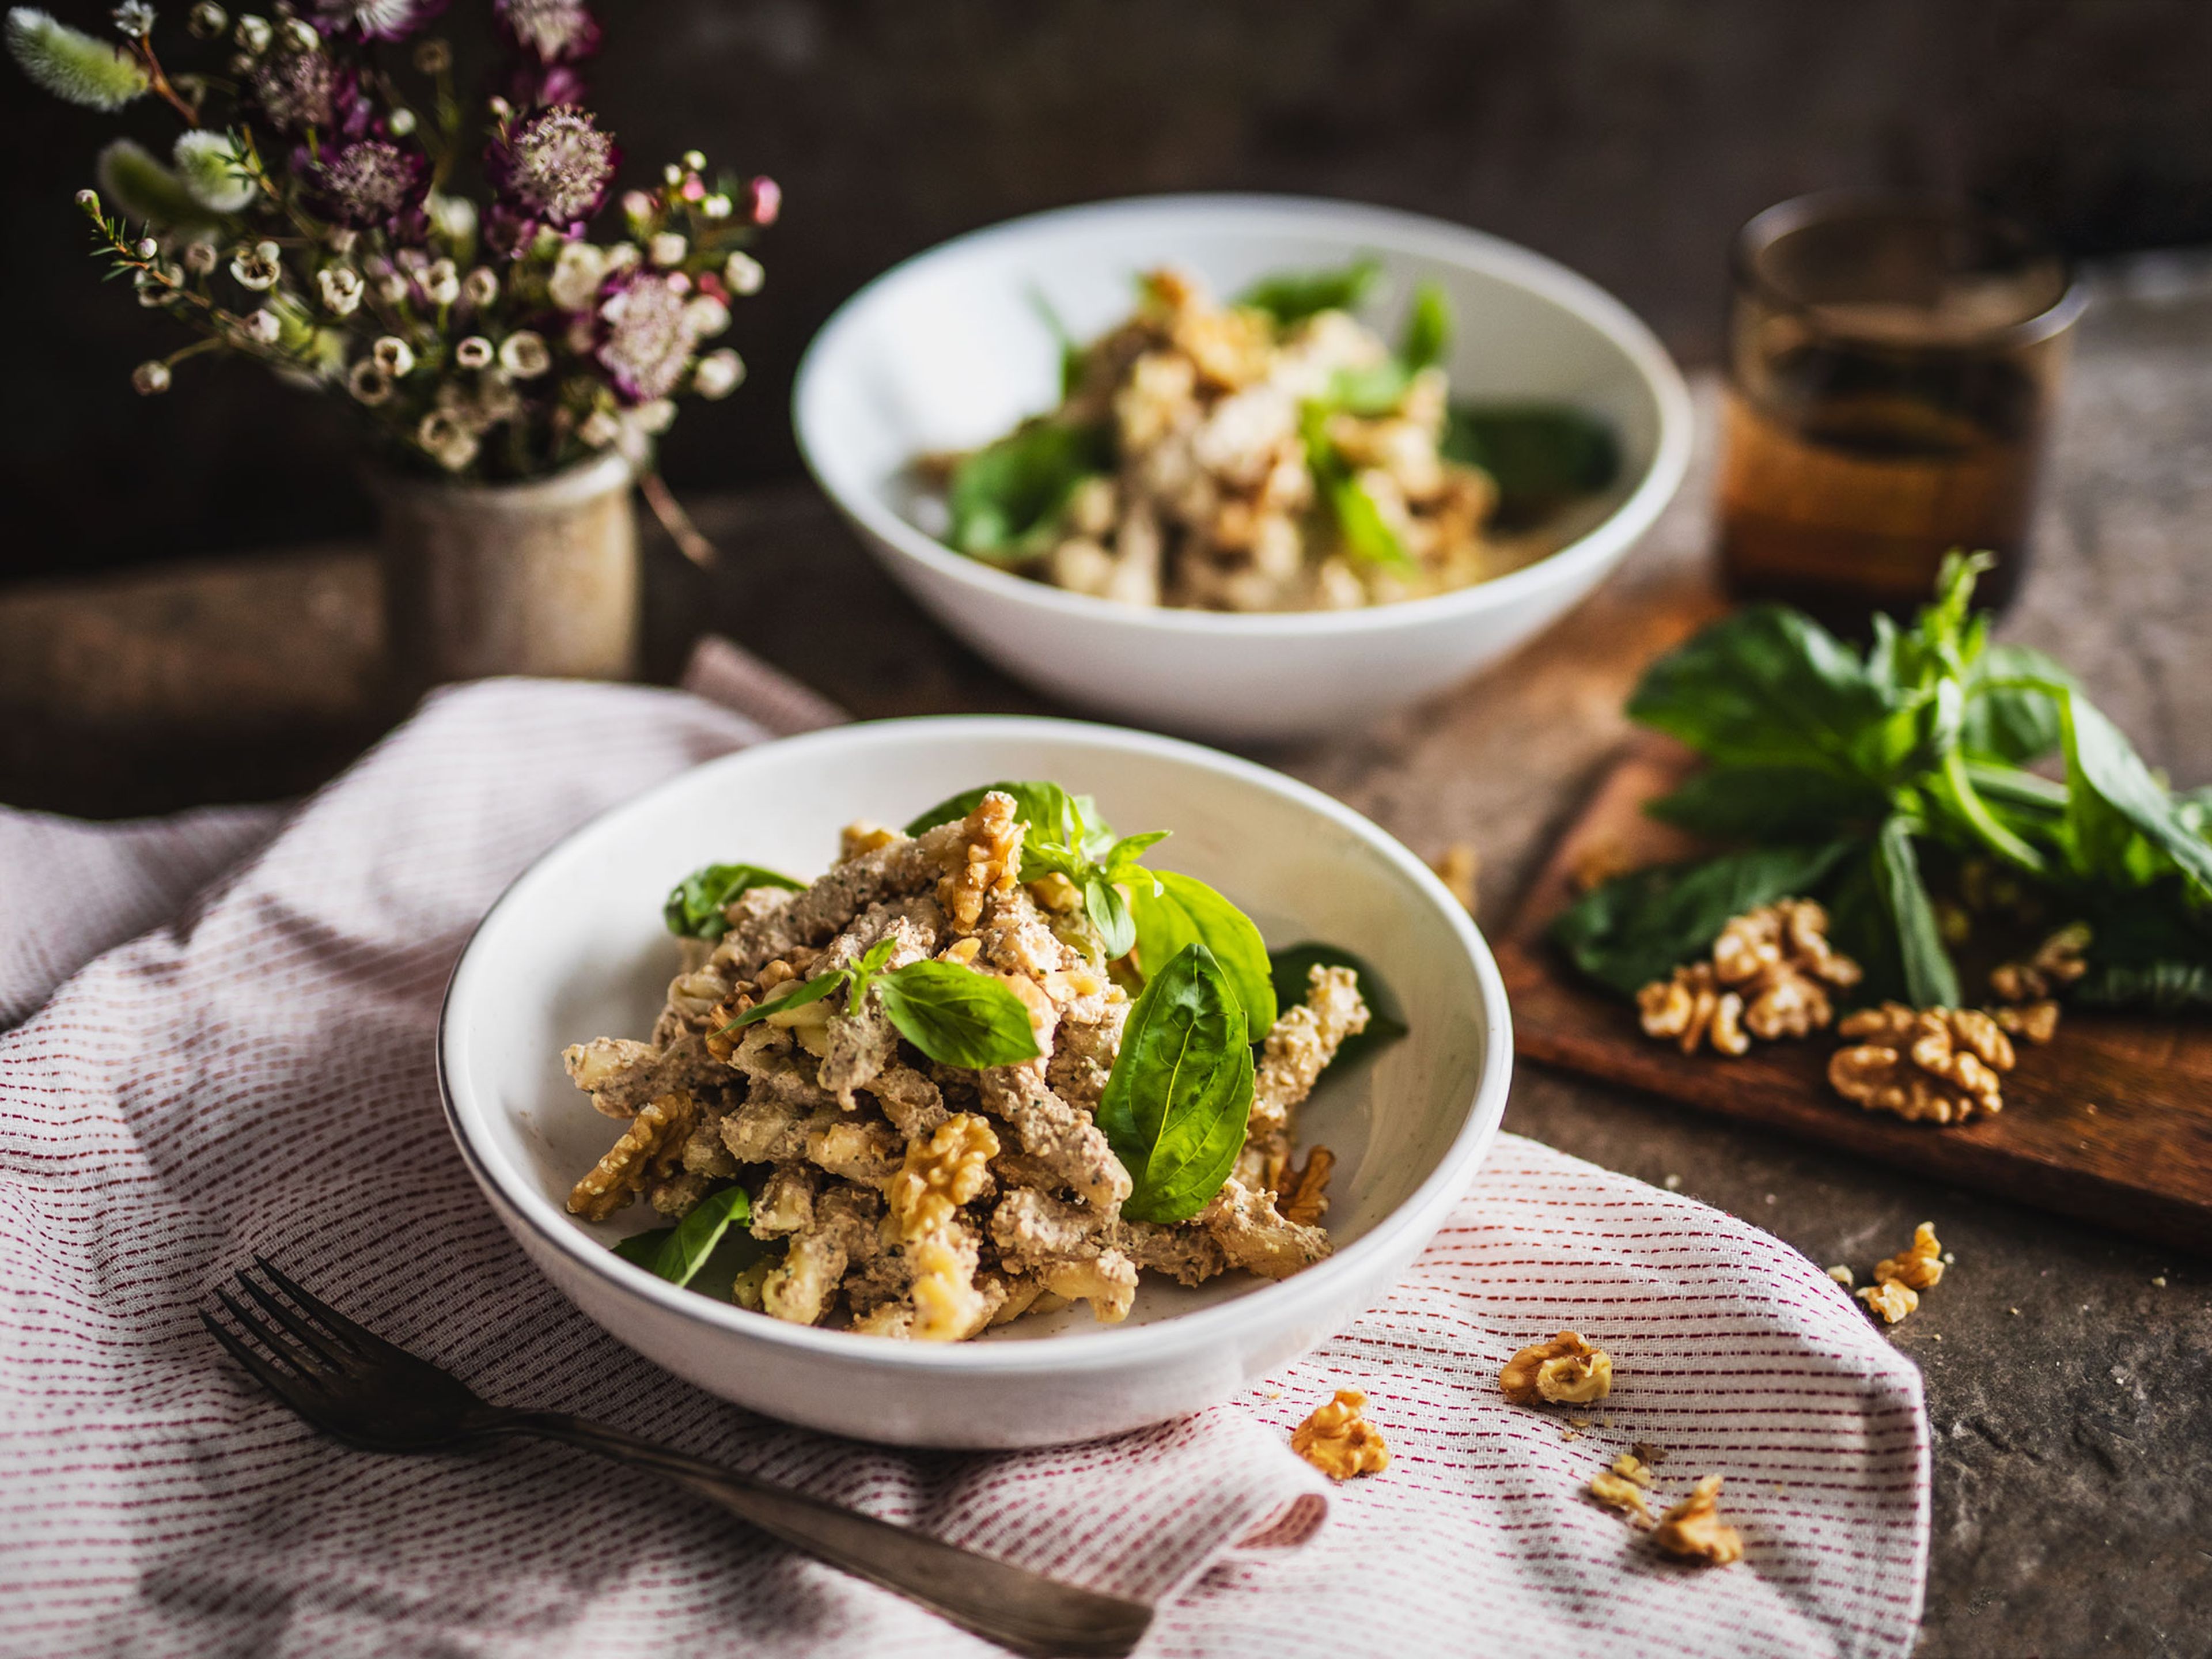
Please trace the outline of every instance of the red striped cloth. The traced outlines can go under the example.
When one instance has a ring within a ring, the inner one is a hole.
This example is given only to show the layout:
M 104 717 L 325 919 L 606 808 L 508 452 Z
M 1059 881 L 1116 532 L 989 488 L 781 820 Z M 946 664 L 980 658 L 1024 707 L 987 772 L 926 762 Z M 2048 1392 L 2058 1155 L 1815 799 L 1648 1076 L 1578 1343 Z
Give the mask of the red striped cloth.
M 445 975 L 474 921 L 520 866 L 588 815 L 685 767 L 769 735 L 765 725 L 678 692 L 495 681 L 442 695 L 343 778 L 287 817 L 109 830 L 0 812 L 0 915 L 35 945 L 0 955 L 0 1007 L 36 1010 L 0 1040 L 0 1563 L 10 1653 L 949 1656 L 992 1651 L 907 1603 L 769 1544 L 653 1480 L 558 1448 L 520 1446 L 465 1458 L 380 1458 L 322 1440 L 258 1390 L 201 1332 L 192 1311 L 255 1250 L 269 1253 L 357 1316 L 456 1370 L 492 1399 L 573 1409 L 1094 1585 L 1164 1601 L 1147 1651 L 1161 1655 L 1464 1654 L 1591 1633 L 1653 1655 L 1902 1655 L 1911 1646 L 1924 1569 L 1928 1440 L 1917 1374 L 1811 1263 L 1740 1220 L 1507 1137 L 1437 1243 L 1382 1308 L 1246 1399 L 1115 1443 L 994 1458 L 912 1453 L 830 1442 L 753 1419 L 659 1371 L 597 1330 L 538 1277 L 483 1205 L 451 1147 L 436 1098 L 431 1034 Z M 1577 1495 L 1589 1476 L 1638 1438 L 1668 1447 L 1662 1495 L 1720 1471 L 1747 1559 L 1705 1572 L 1657 1561 L 1636 1534 Z M 1612 1352 L 1617 1390 L 1582 1437 L 1498 1398 L 1497 1369 L 1516 1347 L 1571 1325 Z M 1337 1386 L 1363 1387 L 1395 1454 L 1388 1472 L 1334 1489 L 1285 1449 L 1289 1428 Z M 812 723 L 819 707 L 785 696 L 758 705 L 774 721 Z M 179 892 L 207 876 L 211 842 L 240 860 L 171 914 Z

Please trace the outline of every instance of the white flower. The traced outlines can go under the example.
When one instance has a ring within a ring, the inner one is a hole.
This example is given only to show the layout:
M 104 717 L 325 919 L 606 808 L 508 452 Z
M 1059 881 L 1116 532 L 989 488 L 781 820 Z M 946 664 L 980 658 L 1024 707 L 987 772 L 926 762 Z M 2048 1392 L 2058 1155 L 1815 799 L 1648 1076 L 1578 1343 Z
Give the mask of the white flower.
M 586 446 L 594 449 L 605 449 L 623 435 L 623 424 L 615 416 L 605 410 L 595 410 L 578 428 L 578 438 Z
M 321 37 L 313 26 L 297 17 L 287 18 L 282 27 L 285 44 L 295 53 L 304 53 L 316 51 L 321 46 Z
M 164 280 L 164 272 L 158 268 L 137 271 L 133 277 L 133 285 L 139 304 L 149 308 L 157 308 L 169 304 L 176 297 L 175 289 L 170 282 Z
M 44 10 L 16 6 L 8 12 L 4 33 L 9 52 L 27 76 L 46 92 L 66 101 L 103 111 L 116 111 L 146 92 L 151 82 L 136 55 L 107 41 L 64 25 Z
M 254 291 L 265 291 L 274 285 L 281 275 L 281 251 L 276 242 L 264 240 L 248 249 L 240 247 L 234 255 L 230 266 L 231 276 L 242 286 Z
M 499 349 L 499 362 L 503 370 L 516 380 L 530 380 L 545 373 L 551 367 L 551 354 L 543 337 L 532 331 L 518 331 L 502 342 Z
M 500 290 L 499 277 L 491 269 L 479 266 L 468 272 L 462 281 L 461 297 L 471 307 L 480 309 L 492 305 L 498 297 Z
M 653 434 L 665 433 L 673 423 L 677 412 L 675 404 L 668 398 L 659 398 L 639 406 L 629 413 L 629 417 L 642 432 Z
M 665 164 L 664 170 L 664 179 L 666 184 L 672 185 L 681 183 L 683 176 L 683 169 L 675 163 Z
M 730 254 L 724 270 L 724 280 L 733 294 L 748 297 L 760 291 L 765 282 L 765 270 L 759 261 L 745 252 L 738 251 Z
M 565 312 L 575 313 L 592 309 L 605 273 L 605 259 L 599 249 L 584 241 L 565 242 L 558 254 L 548 282 L 548 293 L 552 303 Z
M 403 137 L 410 135 L 417 127 L 417 118 L 411 109 L 402 106 L 393 109 L 386 118 L 386 125 L 393 135 Z
M 325 238 L 327 245 L 333 252 L 342 256 L 349 253 L 357 243 L 359 233 L 351 227 L 335 226 L 329 230 Z
M 123 3 L 117 5 L 110 15 L 117 31 L 127 39 L 142 40 L 149 34 L 155 21 L 155 8 L 144 0 L 124 0 Z
M 718 220 L 728 218 L 733 210 L 733 202 L 728 195 L 718 192 L 706 197 L 701 204 L 701 210 L 706 218 Z
M 183 262 L 185 269 L 196 275 L 205 276 L 215 270 L 219 260 L 219 252 L 211 242 L 196 240 L 188 244 L 183 250 Z
M 318 275 L 318 283 L 323 305 L 332 315 L 342 318 L 351 315 L 358 307 L 363 295 L 365 285 L 360 273 L 350 266 L 339 265 L 325 268 Z
M 461 340 L 455 348 L 455 361 L 462 368 L 473 370 L 489 368 L 495 358 L 494 349 L 489 340 L 483 336 L 471 336 Z
M 189 32 L 197 39 L 209 40 L 221 35 L 228 25 L 228 16 L 222 6 L 210 0 L 199 0 L 192 7 L 188 15 L 187 25 Z
M 179 134 L 174 143 L 172 158 L 186 189 L 199 204 L 216 213 L 228 215 L 240 212 L 255 198 L 258 186 L 246 173 L 227 132 L 210 129 L 191 129 Z
M 150 396 L 167 392 L 172 385 L 172 372 L 167 363 L 161 360 L 150 360 L 139 364 L 132 374 L 132 386 L 140 394 Z
M 727 395 L 743 382 L 745 374 L 745 366 L 737 352 L 726 348 L 703 356 L 694 367 L 693 390 L 708 399 L 717 399 Z
M 653 236 L 648 245 L 648 255 L 652 263 L 657 266 L 668 267 L 680 264 L 689 253 L 689 242 L 681 234 L 664 231 Z
M 407 277 L 398 271 L 387 270 L 376 277 L 375 285 L 379 297 L 388 306 L 397 306 L 404 302 L 411 289 Z
M 431 263 L 422 273 L 418 282 L 424 295 L 430 303 L 442 307 L 452 304 L 459 295 L 459 276 L 453 261 L 448 258 L 440 258 Z
M 371 347 L 371 358 L 381 369 L 394 379 L 404 378 L 413 369 L 416 361 L 415 355 L 406 342 L 396 337 L 386 336 L 377 339 Z
M 703 169 L 707 164 L 703 153 L 695 149 L 686 151 L 682 157 L 683 167 L 695 173 Z
M 388 400 L 393 391 L 392 376 L 374 356 L 362 358 L 353 365 L 348 377 L 349 387 L 353 396 L 364 405 L 376 406 Z
M 242 331 L 248 338 L 261 344 L 269 345 L 276 343 L 281 331 L 280 319 L 273 310 L 264 307 L 255 310 L 243 319 Z
M 239 18 L 234 37 L 239 46 L 246 52 L 258 55 L 265 51 L 269 46 L 272 36 L 271 26 L 264 17 L 252 14 L 245 14 Z
M 416 438 L 419 446 L 449 471 L 459 471 L 471 464 L 480 447 L 477 435 L 452 414 L 435 410 L 425 415 L 416 428 Z
M 631 269 L 639 263 L 641 257 L 639 250 L 634 243 L 625 241 L 614 244 L 605 250 L 605 267 L 606 274 L 612 275 Z
M 686 302 L 684 319 L 696 338 L 709 338 L 720 334 L 728 328 L 731 319 L 727 307 L 711 295 L 701 295 Z
M 155 258 L 160 252 L 160 244 L 155 238 L 146 237 L 140 240 L 135 246 L 135 251 L 139 258 L 148 259 Z

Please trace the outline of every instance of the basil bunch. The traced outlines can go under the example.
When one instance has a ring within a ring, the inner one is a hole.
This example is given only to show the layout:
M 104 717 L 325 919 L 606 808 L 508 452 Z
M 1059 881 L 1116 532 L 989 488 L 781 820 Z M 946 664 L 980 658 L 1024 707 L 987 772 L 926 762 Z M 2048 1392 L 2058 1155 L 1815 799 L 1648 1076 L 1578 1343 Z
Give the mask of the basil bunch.
M 1936 599 L 1906 631 L 1877 615 L 1874 645 L 1863 654 L 1790 608 L 1754 605 L 1710 627 L 1649 670 L 1628 704 L 1630 717 L 1690 744 L 1713 765 L 1649 810 L 1656 817 L 1738 848 L 1711 859 L 1624 876 L 1590 892 L 1558 921 L 1553 936 L 1583 972 L 1625 994 L 1703 952 L 1729 917 L 1785 895 L 1824 897 L 1832 911 L 1832 939 L 1869 969 L 1863 995 L 1900 996 L 1919 1006 L 1958 1005 L 1962 993 L 1923 872 L 1929 861 L 1978 857 L 2007 866 L 2060 912 L 2091 922 L 2090 971 L 2075 994 L 2089 1001 L 2212 1006 L 2212 795 L 2173 795 L 2056 663 L 2027 648 L 1990 645 L 1987 617 L 1970 609 L 1975 580 L 1990 556 L 1953 555 L 1944 562 Z M 2063 783 L 2024 769 L 2054 755 L 2063 761 Z
M 931 1059 L 943 1064 L 975 1069 L 1019 1063 L 1041 1054 L 1026 1006 L 1005 982 L 991 975 L 951 963 L 927 959 L 886 969 L 897 942 L 885 939 L 873 946 L 853 965 L 815 975 L 786 994 L 757 1005 L 721 1029 L 725 1032 L 738 1030 L 768 1018 L 845 993 L 847 1015 L 858 1015 L 871 991 L 894 1029 Z
M 679 1224 L 634 1235 L 613 1245 L 614 1253 L 678 1286 L 688 1285 L 702 1268 L 732 1226 L 749 1221 L 751 1202 L 744 1188 L 732 1185 L 702 1199 Z
M 678 936 L 717 941 L 727 929 L 726 908 L 745 891 L 759 887 L 773 887 L 793 891 L 803 890 L 804 884 L 775 872 L 749 863 L 708 865 L 687 876 L 672 890 L 664 905 L 664 921 L 670 932 Z

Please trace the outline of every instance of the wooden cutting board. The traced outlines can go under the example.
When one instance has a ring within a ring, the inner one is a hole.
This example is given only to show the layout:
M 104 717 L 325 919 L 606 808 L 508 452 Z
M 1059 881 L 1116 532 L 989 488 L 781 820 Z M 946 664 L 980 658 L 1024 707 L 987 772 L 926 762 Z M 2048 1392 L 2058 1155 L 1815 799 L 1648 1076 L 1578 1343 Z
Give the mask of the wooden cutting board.
M 1607 775 L 1535 882 L 1497 951 L 1511 1000 L 1517 1054 L 1850 1151 L 1928 1176 L 2185 1249 L 2212 1255 L 2212 1022 L 2068 1010 L 2051 1045 L 2019 1044 L 2019 1066 L 2003 1079 L 2004 1109 L 1998 1115 L 1948 1129 L 1864 1111 L 1833 1093 L 1824 1077 L 1833 1036 L 1757 1044 L 1743 1057 L 1688 1056 L 1641 1033 L 1633 1006 L 1579 978 L 1543 938 L 1546 927 L 1585 886 L 1588 878 L 1686 855 L 1693 844 L 1641 812 L 1644 803 L 1674 787 L 1696 763 L 1686 750 L 1654 741 L 1634 747 Z

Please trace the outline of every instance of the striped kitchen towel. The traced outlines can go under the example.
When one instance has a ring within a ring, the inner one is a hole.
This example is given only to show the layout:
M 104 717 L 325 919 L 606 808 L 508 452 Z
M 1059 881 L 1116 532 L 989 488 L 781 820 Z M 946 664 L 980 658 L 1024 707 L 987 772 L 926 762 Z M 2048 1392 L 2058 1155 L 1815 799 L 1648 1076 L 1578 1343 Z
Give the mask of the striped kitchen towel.
M 757 1419 L 662 1372 L 601 1333 L 541 1279 L 487 1208 L 450 1144 L 437 1097 L 432 1035 L 445 977 L 476 920 L 518 869 L 586 817 L 694 763 L 823 719 L 820 702 L 719 651 L 702 684 L 742 705 L 640 688 L 497 680 L 444 692 L 337 781 L 297 808 L 106 827 L 0 811 L 0 1572 L 11 1654 L 984 1656 L 994 1650 L 901 1600 L 777 1547 L 652 1479 L 558 1447 L 517 1446 L 467 1457 L 377 1457 L 322 1439 L 260 1391 L 206 1338 L 194 1315 L 228 1273 L 265 1251 L 343 1308 L 503 1400 L 577 1411 L 1080 1582 L 1162 1603 L 1145 1652 L 1164 1656 L 1447 1655 L 1613 1647 L 1644 1655 L 1904 1656 L 1913 1644 L 1928 1540 L 1928 1432 L 1917 1373 L 1813 1263 L 1740 1219 L 1506 1136 L 1435 1243 L 1381 1306 L 1242 1400 L 1115 1442 L 1000 1456 L 912 1453 L 833 1441 Z M 1632 1442 L 1665 1447 L 1658 1500 L 1715 1472 L 1747 1553 L 1727 1568 L 1680 1566 L 1582 1489 Z M 1612 1353 L 1616 1389 L 1582 1425 L 1500 1398 L 1498 1369 L 1521 1346 L 1571 1327 Z M 1361 1388 L 1395 1454 L 1388 1471 L 1334 1487 L 1286 1449 L 1289 1430 L 1336 1387 Z

